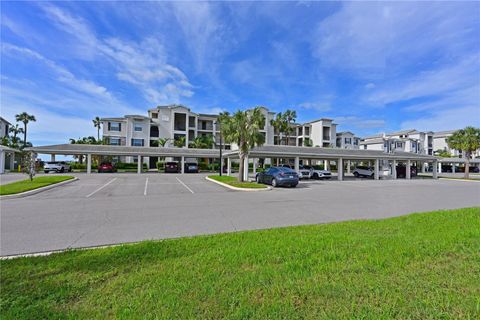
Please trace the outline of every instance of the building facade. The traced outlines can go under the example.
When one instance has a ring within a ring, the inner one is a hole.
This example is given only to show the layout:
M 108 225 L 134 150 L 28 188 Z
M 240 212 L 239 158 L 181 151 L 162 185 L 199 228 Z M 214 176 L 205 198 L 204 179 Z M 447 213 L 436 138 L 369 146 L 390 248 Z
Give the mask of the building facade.
M 448 153 L 453 157 L 463 158 L 463 154 L 461 150 L 452 149 L 448 146 L 447 139 L 449 137 L 457 130 L 449 130 L 447 131 L 443 131 L 435 132 L 433 135 L 433 146 L 434 154 L 437 154 L 443 151 Z M 472 153 L 472 158 L 476 158 L 480 157 L 480 149 L 479 149 Z
M 11 126 L 11 123 L 6 120 L 2 117 L 0 117 L 0 139 L 4 138 L 5 137 L 9 138 L 9 130 Z
M 357 137 L 354 133 L 347 131 L 345 132 L 340 132 L 336 134 L 336 146 L 337 148 L 348 149 L 359 149 L 360 145 L 361 138 Z
M 360 145 L 360 149 L 384 151 L 388 153 L 396 151 L 412 152 L 413 153 L 429 155 L 433 155 L 433 132 L 421 132 L 414 129 L 406 130 L 390 133 L 384 133 L 368 137 L 361 140 Z

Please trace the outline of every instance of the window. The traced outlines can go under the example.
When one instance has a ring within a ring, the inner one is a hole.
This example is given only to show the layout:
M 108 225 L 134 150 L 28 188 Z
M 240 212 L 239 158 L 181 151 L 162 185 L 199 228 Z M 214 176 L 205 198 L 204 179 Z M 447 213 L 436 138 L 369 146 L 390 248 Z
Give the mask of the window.
M 132 139 L 131 141 L 131 145 L 134 146 L 144 146 L 144 140 L 142 139 Z
M 119 122 L 108 122 L 108 130 L 111 131 L 119 131 L 117 132 L 121 131 L 121 123 Z
M 152 118 L 157 119 L 158 119 L 158 113 L 156 113 L 152 112 Z
M 110 145 L 121 145 L 121 139 L 119 138 L 110 138 Z
M 356 147 L 359 143 L 359 140 L 355 138 L 354 140 L 354 144 Z
M 351 138 L 345 138 L 345 144 L 351 144 Z
M 402 148 L 403 144 L 402 142 L 396 142 L 395 145 L 396 148 Z
M 134 123 L 134 131 L 143 131 L 143 127 L 141 123 Z

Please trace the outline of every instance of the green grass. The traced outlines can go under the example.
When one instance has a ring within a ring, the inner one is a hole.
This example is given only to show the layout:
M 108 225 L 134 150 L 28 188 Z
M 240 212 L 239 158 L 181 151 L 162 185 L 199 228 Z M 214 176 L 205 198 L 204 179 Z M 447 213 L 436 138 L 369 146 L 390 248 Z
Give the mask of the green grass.
M 221 175 L 223 176 L 215 175 L 214 175 L 207 176 L 214 180 L 225 183 L 232 186 L 239 188 L 252 188 L 265 189 L 266 187 L 265 185 L 256 183 L 257 182 L 239 182 L 237 178 L 238 177 L 229 176 Z
M 29 179 L 18 181 L 3 185 L 0 185 L 0 195 L 4 195 L 15 194 L 35 189 L 58 183 L 64 181 L 69 180 L 75 178 L 72 176 L 43 176 L 39 177 L 34 177 L 32 181 Z
M 103 249 L 71 251 L 44 257 L 22 258 L 1 261 L 1 296 L 0 313 L 3 319 L 91 318 L 197 319 L 352 319 L 480 319 L 480 207 L 418 214 L 383 220 L 357 221 L 234 233 L 159 241 L 152 241 Z

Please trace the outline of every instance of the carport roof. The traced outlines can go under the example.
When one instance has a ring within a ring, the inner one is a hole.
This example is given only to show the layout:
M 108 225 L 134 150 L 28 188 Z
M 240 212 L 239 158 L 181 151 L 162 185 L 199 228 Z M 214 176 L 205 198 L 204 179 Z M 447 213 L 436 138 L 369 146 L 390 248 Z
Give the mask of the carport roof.
M 417 154 L 408 152 L 400 152 L 386 153 L 382 151 L 371 150 L 349 149 L 332 148 L 310 147 L 285 146 L 275 145 L 264 145 L 266 146 L 257 147 L 251 150 L 249 154 L 250 157 L 281 157 L 285 158 L 292 157 L 310 158 L 327 159 L 336 159 L 340 158 L 349 159 L 387 159 L 410 160 L 418 160 L 429 161 L 436 160 L 437 158 L 433 156 Z M 238 151 L 234 151 L 226 153 L 225 157 L 238 157 Z
M 25 150 L 27 150 L 42 154 L 54 154 L 69 155 L 86 154 L 101 155 L 124 156 L 150 156 L 179 157 L 183 156 L 188 157 L 207 157 L 214 158 L 219 157 L 219 150 L 211 149 L 178 148 L 149 147 L 129 146 L 98 145 L 84 144 L 60 144 L 58 145 L 52 145 L 32 147 Z

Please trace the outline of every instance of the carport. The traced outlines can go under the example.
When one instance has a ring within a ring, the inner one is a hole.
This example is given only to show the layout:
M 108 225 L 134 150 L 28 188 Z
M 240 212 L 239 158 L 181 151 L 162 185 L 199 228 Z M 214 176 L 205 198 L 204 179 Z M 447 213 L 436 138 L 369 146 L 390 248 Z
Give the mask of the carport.
M 219 158 L 219 150 L 211 149 L 177 148 L 124 146 L 102 145 L 78 144 L 62 144 L 58 145 L 41 146 L 28 148 L 26 150 L 39 154 L 47 154 L 51 155 L 51 161 L 55 161 L 55 155 L 86 155 L 87 161 L 87 173 L 91 174 L 92 155 L 107 156 L 126 156 L 137 157 L 137 172 L 139 175 L 142 171 L 142 157 L 177 157 L 181 158 L 181 173 L 184 173 L 185 158 Z
M 434 156 L 417 154 L 408 152 L 398 152 L 386 153 L 382 151 L 368 150 L 360 150 L 329 148 L 270 145 L 253 148 L 249 153 L 245 160 L 245 175 L 244 179 L 248 179 L 249 172 L 248 165 L 251 158 L 253 165 L 253 174 L 256 175 L 256 165 L 259 158 L 285 158 L 294 159 L 294 167 L 297 172 L 299 169 L 301 159 L 312 160 L 335 161 L 337 165 L 338 180 L 343 180 L 344 176 L 344 164 L 348 162 L 347 171 L 349 171 L 350 165 L 350 161 L 372 161 L 374 164 L 374 178 L 378 180 L 380 177 L 380 161 L 391 163 L 392 172 L 391 174 L 393 179 L 397 178 L 396 168 L 398 163 L 405 163 L 406 169 L 406 179 L 411 179 L 410 169 L 411 171 L 412 162 L 420 163 L 423 172 L 424 167 L 424 163 L 433 163 L 433 178 L 437 178 L 438 159 Z M 231 160 L 240 158 L 237 150 L 226 153 L 224 156 L 227 160 L 227 175 L 231 175 Z
M 465 160 L 464 158 L 460 158 L 456 157 L 458 158 L 443 158 L 439 159 L 438 164 L 438 169 L 437 169 L 439 173 L 442 173 L 442 165 L 450 165 L 452 170 L 452 173 L 456 173 L 456 165 L 460 165 L 461 164 L 465 165 Z M 480 169 L 480 159 L 471 159 L 469 162 L 470 166 L 475 166 Z
M 6 161 L 8 158 L 8 167 L 10 171 L 14 170 L 15 153 L 19 153 L 20 151 L 19 150 L 8 147 L 1 145 L 0 146 L 0 174 L 6 173 L 5 172 L 7 161 Z

